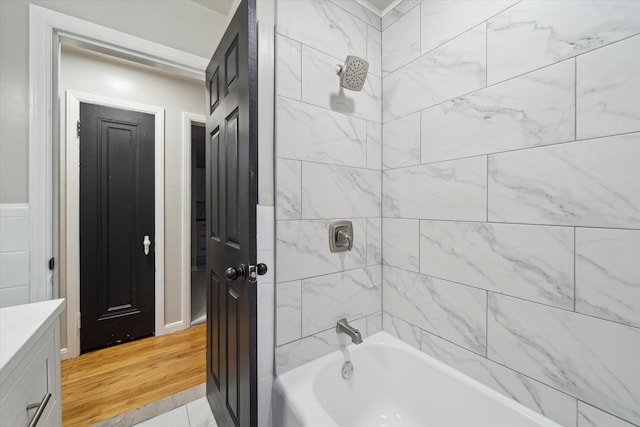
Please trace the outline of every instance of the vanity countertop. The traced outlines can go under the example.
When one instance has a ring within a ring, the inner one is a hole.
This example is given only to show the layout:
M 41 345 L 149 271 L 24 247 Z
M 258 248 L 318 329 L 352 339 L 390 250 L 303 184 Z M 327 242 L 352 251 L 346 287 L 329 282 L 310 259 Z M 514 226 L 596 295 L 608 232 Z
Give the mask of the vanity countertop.
M 3 308 L 0 309 L 0 384 L 2 384 L 9 374 L 15 367 L 29 352 L 34 344 L 44 332 L 54 321 L 58 321 L 58 317 L 66 305 L 64 298 Z

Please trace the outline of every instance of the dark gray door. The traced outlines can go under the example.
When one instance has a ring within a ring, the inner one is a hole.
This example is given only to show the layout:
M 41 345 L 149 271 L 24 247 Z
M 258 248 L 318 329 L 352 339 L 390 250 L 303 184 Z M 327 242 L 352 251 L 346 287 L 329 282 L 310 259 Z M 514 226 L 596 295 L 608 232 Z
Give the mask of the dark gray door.
M 209 281 L 207 323 L 207 396 L 219 426 L 253 426 L 257 425 L 256 307 L 255 270 L 253 279 L 249 270 L 256 262 L 257 146 L 257 49 L 255 27 L 255 0 L 243 0 L 237 10 L 207 68 L 207 99 L 209 110 L 206 126 L 207 134 L 206 156 L 207 160 L 207 268 Z
M 107 346 L 153 334 L 155 314 L 154 267 L 154 249 L 152 244 L 148 245 L 148 253 L 145 253 L 144 236 L 151 242 L 155 242 L 154 191 L 154 115 L 80 103 L 80 285 L 81 325 L 81 352 Z

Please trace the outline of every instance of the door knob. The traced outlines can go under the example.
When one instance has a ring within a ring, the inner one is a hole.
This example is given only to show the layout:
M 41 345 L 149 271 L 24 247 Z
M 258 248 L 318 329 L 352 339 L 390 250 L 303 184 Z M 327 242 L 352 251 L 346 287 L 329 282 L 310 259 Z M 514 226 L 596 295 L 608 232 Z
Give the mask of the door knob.
M 227 280 L 232 281 L 233 281 L 239 278 L 244 278 L 245 274 L 245 268 L 244 264 L 241 264 L 238 268 L 232 267 L 228 267 L 225 271 L 225 276 Z
M 258 265 L 257 263 L 257 274 L 260 275 L 264 275 L 266 274 L 268 269 L 267 265 L 263 263 L 259 263 Z

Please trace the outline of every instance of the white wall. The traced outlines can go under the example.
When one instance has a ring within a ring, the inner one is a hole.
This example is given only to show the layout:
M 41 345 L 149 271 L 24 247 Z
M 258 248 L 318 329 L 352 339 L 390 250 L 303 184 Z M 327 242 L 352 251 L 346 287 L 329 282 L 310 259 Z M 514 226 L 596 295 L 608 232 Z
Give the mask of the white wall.
M 182 112 L 204 114 L 205 106 L 204 83 L 175 77 L 167 73 L 144 66 L 75 48 L 63 47 L 61 61 L 60 86 L 61 111 L 65 111 L 64 96 L 65 90 L 73 90 L 165 108 L 165 286 L 165 325 L 182 320 L 181 277 L 181 259 L 182 224 L 181 211 L 182 189 Z M 63 177 L 61 181 L 61 254 L 65 253 L 65 197 L 64 190 L 65 182 Z M 62 297 L 66 294 L 64 268 L 61 272 Z M 65 176 L 64 153 L 61 157 L 61 177 Z M 64 134 L 61 145 L 61 152 L 65 153 Z M 62 113 L 61 122 L 64 130 L 65 117 Z M 62 258 L 59 265 L 63 267 L 66 261 Z M 63 333 L 63 346 L 66 337 Z
M 380 329 L 381 288 L 380 241 L 381 165 L 381 125 L 380 18 L 353 2 L 317 2 L 306 0 L 278 0 L 276 47 L 276 298 L 277 302 L 276 369 L 279 374 L 337 348 L 335 325 L 337 320 L 345 316 L 365 335 Z M 371 66 L 363 92 L 344 91 L 340 88 L 334 65 L 344 62 L 348 53 L 369 59 Z M 354 246 L 352 252 L 330 253 L 327 236 L 330 222 L 339 219 L 352 220 L 354 228 Z
M 640 200 L 640 2 L 616 1 L 424 1 L 405 1 L 383 21 L 383 129 L 383 328 L 469 375 L 566 426 L 631 426 L 640 422 Z
M 152 0 L 2 0 L 0 6 L 0 91 L 0 203 L 28 203 L 28 121 L 29 109 L 28 86 L 28 37 L 29 27 L 28 10 L 30 2 L 57 11 L 207 58 L 211 55 L 226 27 L 227 17 L 189 1 L 173 0 L 156 1 Z

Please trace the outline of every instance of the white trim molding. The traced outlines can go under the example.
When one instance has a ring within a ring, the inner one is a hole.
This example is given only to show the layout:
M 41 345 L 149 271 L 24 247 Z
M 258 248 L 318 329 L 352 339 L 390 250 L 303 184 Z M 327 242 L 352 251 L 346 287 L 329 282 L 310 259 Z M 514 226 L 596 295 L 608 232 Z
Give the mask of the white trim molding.
M 54 222 L 57 217 L 54 211 L 57 194 L 55 171 L 55 163 L 58 157 L 58 128 L 59 106 L 57 102 L 59 58 L 61 41 L 78 44 L 95 51 L 99 51 L 171 71 L 203 81 L 208 59 L 194 55 L 99 25 L 31 4 L 29 8 L 29 70 L 30 100 L 29 135 L 29 188 L 30 222 L 30 302 L 54 298 L 53 275 L 48 268 L 48 260 L 57 252 L 54 231 L 59 226 Z
M 67 329 L 69 357 L 77 357 L 80 353 L 80 330 L 77 324 L 77 313 L 80 313 L 80 207 L 79 203 L 80 193 L 80 175 L 79 164 L 80 142 L 77 133 L 72 131 L 80 117 L 80 102 L 151 114 L 155 116 L 154 168 L 155 172 L 155 240 L 154 244 L 155 258 L 155 335 L 165 334 L 164 313 L 164 172 L 164 120 L 165 112 L 164 108 L 152 106 L 75 91 L 67 91 L 66 98 L 67 121 L 66 126 L 66 195 L 67 225 L 66 229 L 67 251 L 66 255 L 67 275 Z
M 191 158 L 192 154 L 191 129 L 191 125 L 195 123 L 205 125 L 206 119 L 204 115 L 187 112 L 182 112 L 182 141 L 183 149 L 182 154 L 183 158 L 182 191 L 183 195 L 182 200 L 182 270 L 181 274 L 182 278 L 182 315 L 183 329 L 188 329 L 191 325 L 191 213 L 191 171 L 192 165 Z

